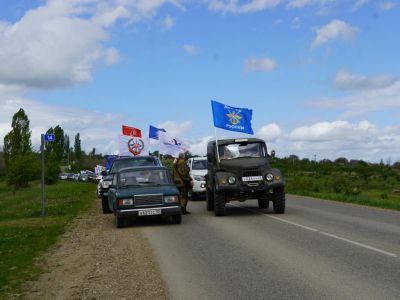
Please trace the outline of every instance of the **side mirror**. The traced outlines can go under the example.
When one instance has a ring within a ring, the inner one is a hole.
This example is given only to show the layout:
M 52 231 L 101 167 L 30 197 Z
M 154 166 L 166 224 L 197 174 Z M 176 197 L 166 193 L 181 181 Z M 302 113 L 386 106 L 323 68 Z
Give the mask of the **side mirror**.
M 107 171 L 102 171 L 101 174 L 103 176 L 107 176 Z
M 275 150 L 271 150 L 271 157 L 274 158 L 275 156 Z

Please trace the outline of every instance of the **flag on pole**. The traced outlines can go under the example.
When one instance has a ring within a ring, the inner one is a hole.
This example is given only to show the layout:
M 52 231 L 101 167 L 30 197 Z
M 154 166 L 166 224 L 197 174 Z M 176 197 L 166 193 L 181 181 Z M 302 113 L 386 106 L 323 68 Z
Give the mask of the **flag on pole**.
M 131 127 L 124 125 L 122 125 L 122 134 L 128 136 L 137 137 L 141 138 L 142 136 L 141 130 L 137 128 Z
M 125 135 L 120 135 L 119 138 L 119 155 L 122 156 L 145 156 L 149 155 L 149 148 L 150 144 L 148 138 L 136 137 Z
M 159 134 L 160 130 L 162 132 L 166 132 L 166 130 L 161 128 L 153 127 L 155 126 L 150 125 L 149 128 L 149 137 L 150 139 L 154 139 L 158 140 L 159 138 Z
M 252 116 L 252 109 L 232 107 L 212 100 L 211 102 L 213 115 L 214 126 L 222 129 L 250 134 L 254 134 L 251 124 Z
M 171 136 L 164 132 L 161 131 L 158 133 L 159 137 L 159 153 L 166 155 L 170 155 L 174 157 L 178 157 L 180 153 L 183 153 L 189 150 L 189 146 L 184 142 L 180 139 Z

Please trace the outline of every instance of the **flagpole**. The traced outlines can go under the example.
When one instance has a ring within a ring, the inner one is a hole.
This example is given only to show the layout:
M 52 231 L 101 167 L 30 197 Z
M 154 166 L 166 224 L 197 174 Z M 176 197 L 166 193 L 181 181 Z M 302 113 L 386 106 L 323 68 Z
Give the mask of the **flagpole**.
M 216 146 L 217 152 L 217 159 L 218 165 L 219 167 L 220 159 L 218 145 L 217 132 L 216 128 L 214 125 L 215 135 Z

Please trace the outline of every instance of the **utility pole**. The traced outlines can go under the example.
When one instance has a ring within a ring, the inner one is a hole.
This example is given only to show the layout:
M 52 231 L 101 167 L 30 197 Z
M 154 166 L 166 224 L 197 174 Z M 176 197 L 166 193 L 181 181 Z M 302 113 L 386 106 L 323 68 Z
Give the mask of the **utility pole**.
M 45 176 L 45 172 L 44 153 L 44 134 L 41 134 L 41 175 L 41 182 L 42 192 L 41 211 L 41 217 L 44 218 L 45 214 L 45 181 L 44 183 Z

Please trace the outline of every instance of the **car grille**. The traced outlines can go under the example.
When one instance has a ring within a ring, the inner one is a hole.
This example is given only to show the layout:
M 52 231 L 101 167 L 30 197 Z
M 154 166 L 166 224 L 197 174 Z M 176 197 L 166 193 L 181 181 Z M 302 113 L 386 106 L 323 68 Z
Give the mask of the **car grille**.
M 241 176 L 245 177 L 249 177 L 262 176 L 262 175 L 259 169 L 257 168 L 245 168 L 247 169 L 243 169 L 243 175 Z
M 155 206 L 162 205 L 163 203 L 163 195 L 161 194 L 150 194 L 146 195 L 140 195 L 134 196 L 134 205 L 137 206 Z

